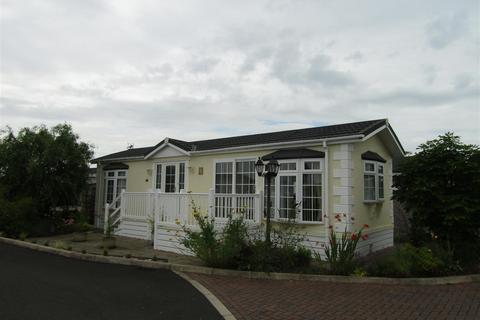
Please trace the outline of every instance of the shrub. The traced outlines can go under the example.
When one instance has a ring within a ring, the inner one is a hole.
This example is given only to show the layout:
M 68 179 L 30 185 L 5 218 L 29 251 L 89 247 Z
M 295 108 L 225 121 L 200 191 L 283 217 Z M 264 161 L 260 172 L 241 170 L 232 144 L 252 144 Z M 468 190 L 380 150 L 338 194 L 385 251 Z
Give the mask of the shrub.
M 86 254 L 88 252 L 84 249 L 82 249 L 81 252 L 82 254 Z
M 448 274 L 448 269 L 440 258 L 435 256 L 430 248 L 425 246 L 417 248 L 410 244 L 405 244 L 398 247 L 391 253 L 383 257 L 378 258 L 369 268 L 368 273 L 377 276 L 401 277 L 420 276 L 436 276 Z
M 8 237 L 19 237 L 21 233 L 33 233 L 35 225 L 37 224 L 38 220 L 36 209 L 31 198 L 24 197 L 13 201 L 8 201 L 0 189 L 0 230 Z
M 126 254 L 125 258 L 126 257 L 128 259 L 132 258 L 132 255 L 130 254 Z
M 43 245 L 48 247 L 49 245 L 49 241 L 45 241 L 44 243 L 45 244 Z
M 108 250 L 104 249 L 103 251 L 103 255 L 106 256 L 108 256 L 109 255 Z
M 200 259 L 205 262 L 206 265 L 211 266 L 218 266 L 218 251 L 219 243 L 217 239 L 217 234 L 214 225 L 214 219 L 210 219 L 206 216 L 201 216 L 198 212 L 194 212 L 194 216 L 199 225 L 200 231 L 193 231 L 184 227 L 185 235 L 180 241 L 186 248 L 190 250 Z

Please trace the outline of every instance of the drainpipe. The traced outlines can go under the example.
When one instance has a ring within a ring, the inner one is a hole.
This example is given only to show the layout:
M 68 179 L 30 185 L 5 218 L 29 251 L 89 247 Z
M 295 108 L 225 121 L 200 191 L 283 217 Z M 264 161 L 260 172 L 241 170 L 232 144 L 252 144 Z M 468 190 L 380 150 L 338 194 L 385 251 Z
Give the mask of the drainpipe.
M 324 223 L 325 231 L 325 245 L 327 245 L 329 241 L 329 194 L 330 196 L 329 189 L 329 183 L 328 185 L 329 177 L 329 154 L 328 149 L 327 142 L 325 139 L 323 142 L 323 147 L 325 155 L 324 168 L 324 177 L 325 175 L 324 186 L 325 192 L 324 203 L 325 207 L 324 208 L 323 213 L 325 217 Z

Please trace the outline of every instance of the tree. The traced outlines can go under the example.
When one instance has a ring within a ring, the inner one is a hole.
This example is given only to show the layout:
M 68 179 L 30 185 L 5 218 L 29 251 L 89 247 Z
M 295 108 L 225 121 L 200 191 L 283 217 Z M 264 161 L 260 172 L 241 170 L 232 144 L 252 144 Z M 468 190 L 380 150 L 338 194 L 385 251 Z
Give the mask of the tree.
M 80 195 L 87 185 L 89 162 L 93 155 L 92 146 L 79 141 L 79 137 L 73 131 L 72 127 L 67 124 L 61 124 L 48 129 L 44 126 L 21 129 L 16 136 L 9 127 L 0 133 L 0 196 L 2 201 L 11 204 L 29 199 L 37 212 L 35 218 L 44 222 L 54 223 L 60 218 L 54 209 L 58 207 L 66 207 L 78 204 Z M 6 212 L 0 210 L 0 215 L 4 216 L 14 211 Z M 29 232 L 30 226 L 25 225 L 24 231 Z
M 394 198 L 400 201 L 412 214 L 412 227 L 415 232 L 417 241 L 420 230 L 423 236 L 428 235 L 432 239 L 440 241 L 445 247 L 458 258 L 463 259 L 468 255 L 473 256 L 472 248 L 480 249 L 480 151 L 479 146 L 464 144 L 452 133 L 447 133 L 418 146 L 419 152 L 406 158 L 400 167 L 400 174 L 394 182 L 395 191 Z

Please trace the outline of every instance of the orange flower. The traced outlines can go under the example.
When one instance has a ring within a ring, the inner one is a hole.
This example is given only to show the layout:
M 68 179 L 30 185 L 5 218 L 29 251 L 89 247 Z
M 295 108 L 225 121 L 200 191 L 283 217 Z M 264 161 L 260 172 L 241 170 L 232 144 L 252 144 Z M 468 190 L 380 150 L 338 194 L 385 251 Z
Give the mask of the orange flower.
M 352 232 L 351 239 L 352 240 L 356 240 L 357 238 L 357 234 L 353 233 Z
M 369 228 L 369 225 L 368 224 L 364 224 L 364 228 Z

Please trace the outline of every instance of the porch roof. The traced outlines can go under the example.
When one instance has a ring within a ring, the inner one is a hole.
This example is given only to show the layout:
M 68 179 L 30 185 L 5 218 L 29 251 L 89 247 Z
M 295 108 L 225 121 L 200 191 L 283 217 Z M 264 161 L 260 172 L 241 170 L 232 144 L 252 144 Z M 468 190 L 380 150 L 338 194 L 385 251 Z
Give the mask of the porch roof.
M 304 149 L 295 149 L 281 149 L 277 151 L 273 152 L 262 157 L 262 160 L 270 160 L 274 158 L 278 160 L 287 159 L 293 159 L 316 158 L 324 158 L 325 154 L 324 152 L 308 149 L 302 148 Z

